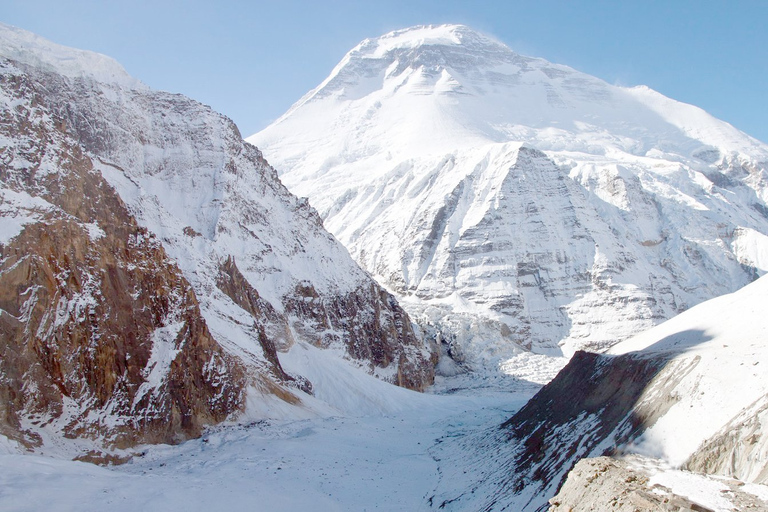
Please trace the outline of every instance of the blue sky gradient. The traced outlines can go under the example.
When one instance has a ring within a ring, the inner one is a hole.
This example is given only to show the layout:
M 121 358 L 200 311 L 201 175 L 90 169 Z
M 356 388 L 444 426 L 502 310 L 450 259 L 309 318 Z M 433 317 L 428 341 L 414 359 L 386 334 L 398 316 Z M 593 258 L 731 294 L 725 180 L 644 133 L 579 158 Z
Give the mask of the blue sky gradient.
M 363 39 L 418 24 L 461 23 L 496 37 L 519 53 L 570 66 L 622 86 L 644 84 L 674 99 L 695 104 L 760 140 L 768 143 L 768 30 L 768 1 L 657 0 L 633 1 L 527 1 L 383 0 L 375 2 L 285 0 L 278 2 L 136 0 L 127 3 L 86 0 L 5 0 L 0 7 L 0 21 L 37 33 L 60 44 L 96 51 L 114 57 L 133 75 L 152 87 L 189 95 L 234 119 L 244 137 L 256 132 L 283 113 L 305 93 L 321 82 L 345 53 Z

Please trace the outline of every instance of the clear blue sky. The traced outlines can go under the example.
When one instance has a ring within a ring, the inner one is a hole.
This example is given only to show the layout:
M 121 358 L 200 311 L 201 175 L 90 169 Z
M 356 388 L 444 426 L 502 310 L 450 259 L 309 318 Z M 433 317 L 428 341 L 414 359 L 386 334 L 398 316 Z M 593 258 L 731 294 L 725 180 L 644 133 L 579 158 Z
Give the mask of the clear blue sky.
M 3 0 L 0 4 L 0 20 L 37 33 L 60 44 L 96 51 L 115 57 L 132 74 L 152 87 L 186 94 L 233 118 L 245 137 L 258 131 L 289 108 L 292 103 L 323 80 L 345 53 L 363 39 L 417 24 L 462 23 L 497 37 L 517 52 L 570 66 L 613 83 L 625 85 L 645 84 L 674 99 L 695 104 L 764 142 L 768 142 L 768 0 L 521 1 L 381 0 L 375 2 L 274 0 L 270 1 L 181 1 Z

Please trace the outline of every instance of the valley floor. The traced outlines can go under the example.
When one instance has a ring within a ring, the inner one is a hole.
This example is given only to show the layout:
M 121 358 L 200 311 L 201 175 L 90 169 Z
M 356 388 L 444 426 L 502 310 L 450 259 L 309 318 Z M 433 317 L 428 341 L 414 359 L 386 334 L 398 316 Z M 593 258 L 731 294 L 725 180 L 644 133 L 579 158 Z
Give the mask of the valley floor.
M 45 510 L 49 512 L 130 511 L 306 511 L 427 511 L 442 508 L 458 511 L 477 509 L 470 496 L 480 499 L 496 490 L 493 485 L 480 484 L 494 455 L 477 453 L 473 440 L 481 439 L 516 412 L 542 385 L 511 376 L 466 374 L 439 380 L 428 393 L 420 394 L 391 386 L 338 362 L 334 368 L 318 365 L 311 376 L 321 389 L 334 390 L 323 398 L 336 403 L 337 414 L 321 413 L 311 419 L 265 420 L 213 428 L 201 438 L 175 446 L 151 446 L 123 466 L 105 467 L 46 456 L 18 454 L 0 435 L 0 511 L 13 512 Z M 744 508 L 725 498 L 723 480 L 660 467 L 651 470 L 655 483 L 714 511 L 765 510 L 761 506 Z M 551 378 L 561 365 L 523 358 L 505 365 L 520 374 L 524 365 L 542 379 Z M 768 486 L 750 485 L 737 489 L 752 502 L 768 500 Z M 300 351 L 285 359 L 290 367 L 312 373 Z M 310 352 L 311 361 L 330 356 Z
M 221 427 L 196 440 L 176 446 L 154 446 L 125 465 L 109 468 L 33 455 L 0 455 L 0 509 L 6 511 L 81 511 L 100 510 L 120 511 L 301 510 L 334 511 L 429 510 L 429 497 L 438 484 L 441 472 L 430 451 L 440 439 L 459 437 L 500 423 L 512 415 L 538 388 L 522 381 L 506 392 L 495 388 L 454 389 L 453 380 L 436 385 L 436 392 L 426 394 L 408 393 L 400 411 L 394 415 L 341 416 L 295 421 L 259 421 L 246 426 Z

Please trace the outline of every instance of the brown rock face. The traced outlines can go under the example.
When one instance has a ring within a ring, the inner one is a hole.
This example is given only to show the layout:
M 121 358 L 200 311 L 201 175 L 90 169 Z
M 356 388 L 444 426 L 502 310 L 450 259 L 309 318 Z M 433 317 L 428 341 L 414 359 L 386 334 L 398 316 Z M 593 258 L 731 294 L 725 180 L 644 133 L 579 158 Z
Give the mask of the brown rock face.
M 29 226 L 11 244 L 2 248 L 3 263 L 0 267 L 0 333 L 2 384 L 0 388 L 4 418 L 19 431 L 13 437 L 34 445 L 36 436 L 24 426 L 51 422 L 67 437 L 105 437 L 118 448 L 145 442 L 174 442 L 197 435 L 205 424 L 221 421 L 242 406 L 243 371 L 213 340 L 199 311 L 194 293 L 178 271 L 167 260 L 163 250 L 139 227 L 129 240 L 120 240 L 109 234 L 94 242 L 82 226 L 73 221 L 59 220 Z
M 419 352 L 420 342 L 413 330 L 410 320 L 391 294 L 372 282 L 368 286 L 359 288 L 356 292 L 328 300 L 320 297 L 310 283 L 300 283 L 293 294 L 285 298 L 285 308 L 295 330 L 319 347 L 327 347 L 337 343 L 343 343 L 352 359 L 368 363 L 370 371 L 376 373 L 377 369 L 395 368 L 394 374 L 383 377 L 398 386 L 421 391 L 433 382 L 436 352 L 431 360 L 421 356 Z
M 19 233 L 0 247 L 0 432 L 29 446 L 39 445 L 42 433 L 98 439 L 107 447 L 122 448 L 145 442 L 176 442 L 199 434 L 204 425 L 221 421 L 244 406 L 245 373 L 241 365 L 223 351 L 209 332 L 190 284 L 167 256 L 158 240 L 135 222 L 116 193 L 93 168 L 91 160 L 42 105 L 38 90 L 21 74 L 3 74 L 0 83 L 3 93 L 18 100 L 15 109 L 2 109 L 0 135 L 15 142 L 0 149 L 0 177 L 5 201 L 17 209 L 4 208 L 2 214 L 25 218 Z

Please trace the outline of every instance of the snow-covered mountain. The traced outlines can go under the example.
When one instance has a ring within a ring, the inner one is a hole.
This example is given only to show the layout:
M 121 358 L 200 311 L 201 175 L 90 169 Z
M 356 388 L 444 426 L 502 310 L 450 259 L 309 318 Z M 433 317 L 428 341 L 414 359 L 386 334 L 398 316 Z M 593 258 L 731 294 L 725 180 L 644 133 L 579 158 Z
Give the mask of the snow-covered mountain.
M 67 439 L 90 438 L 117 449 L 144 442 L 173 442 L 199 434 L 203 426 L 244 413 L 250 418 L 306 415 L 313 383 L 282 366 L 280 358 L 293 349 L 306 354 L 308 345 L 324 348 L 354 367 L 398 385 L 420 390 L 433 381 L 433 355 L 396 301 L 353 262 L 346 249 L 325 231 L 314 209 L 287 191 L 256 147 L 244 142 L 231 120 L 184 96 L 152 90 L 135 80 L 110 58 L 55 45 L 27 32 L 0 23 L 0 309 L 0 400 L 1 433 L 29 447 L 56 448 Z M 93 446 L 73 441 L 72 456 Z
M 626 88 L 612 85 L 568 67 L 517 54 L 503 44 L 461 25 L 414 27 L 364 41 L 348 53 L 327 78 L 270 126 L 247 139 L 260 147 L 291 191 L 310 200 L 327 227 L 377 280 L 397 294 L 406 308 L 442 341 L 456 359 L 495 364 L 525 347 L 541 353 L 570 355 L 577 348 L 605 349 L 702 301 L 738 289 L 768 270 L 768 147 L 696 107 L 671 100 L 645 87 Z
M 768 297 L 768 275 L 734 293 L 709 300 L 641 334 L 614 346 L 606 355 L 578 351 L 562 371 L 501 427 L 462 441 L 465 450 L 456 450 L 456 444 L 443 448 L 437 456 L 443 460 L 446 481 L 457 482 L 455 457 L 475 458 L 468 465 L 483 469 L 459 489 L 444 487 L 436 499 L 450 503 L 445 510 L 542 510 L 560 487 L 573 466 L 582 458 L 605 456 L 621 457 L 634 455 L 650 458 L 649 475 L 675 468 L 739 479 L 743 482 L 764 484 L 768 482 L 768 458 L 766 454 L 766 405 L 768 398 L 768 375 L 764 367 L 768 362 L 768 319 L 765 314 Z M 628 481 L 606 479 L 591 486 L 593 478 L 577 480 L 559 501 L 582 510 L 588 510 L 580 494 L 598 496 L 602 485 L 628 489 Z M 603 503 L 596 509 L 610 509 L 609 499 L 618 495 L 602 492 Z

